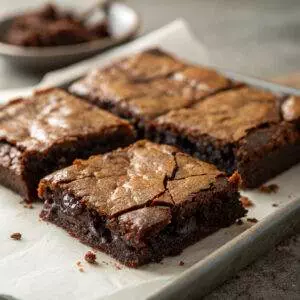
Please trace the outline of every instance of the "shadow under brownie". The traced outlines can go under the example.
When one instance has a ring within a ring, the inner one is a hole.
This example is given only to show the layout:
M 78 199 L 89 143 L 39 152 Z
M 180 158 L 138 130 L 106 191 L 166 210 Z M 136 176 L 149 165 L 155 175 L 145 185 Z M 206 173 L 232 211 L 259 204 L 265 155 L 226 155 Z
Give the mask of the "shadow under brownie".
M 84 243 L 101 250 L 114 257 L 127 266 L 136 267 L 151 262 L 158 262 L 165 256 L 178 254 L 186 247 L 218 229 L 231 225 L 239 218 L 244 217 L 245 211 L 239 200 L 238 181 L 229 179 L 212 165 L 200 161 L 179 151 L 177 148 L 165 145 L 159 145 L 148 141 L 142 140 L 125 149 L 121 149 L 102 155 L 93 156 L 87 160 L 76 160 L 73 165 L 52 174 L 41 180 L 39 187 L 39 196 L 44 202 L 41 218 L 64 228 L 73 236 L 79 239 Z
M 188 107 L 207 96 L 222 90 L 234 87 L 238 84 L 209 68 L 202 67 L 198 66 L 188 65 L 173 56 L 158 49 L 151 49 L 146 51 L 132 55 L 119 61 L 104 69 L 97 69 L 90 72 L 87 76 L 71 85 L 69 91 L 99 106 L 129 120 L 136 125 L 139 132 L 139 136 L 143 137 L 143 130 L 145 123 L 153 118 L 166 113 L 172 110 Z
M 17 99 L 0 108 L 0 183 L 15 191 L 27 200 L 31 201 L 37 198 L 37 186 L 40 179 L 55 170 L 68 165 L 76 158 L 87 158 L 92 154 L 105 152 L 121 146 L 130 144 L 134 139 L 134 131 L 127 121 L 122 120 L 111 114 L 87 103 L 59 89 L 51 89 L 38 92 L 28 99 Z
M 234 90 L 225 91 L 209 97 L 187 109 L 182 109 L 171 112 L 154 120 L 146 129 L 146 136 L 158 142 L 176 145 L 188 153 L 195 155 L 201 159 L 212 163 L 229 174 L 237 170 L 241 176 L 245 188 L 254 188 L 292 166 L 300 161 L 300 135 L 299 124 L 300 116 L 299 112 L 300 98 L 291 96 L 285 97 L 249 87 L 242 87 Z

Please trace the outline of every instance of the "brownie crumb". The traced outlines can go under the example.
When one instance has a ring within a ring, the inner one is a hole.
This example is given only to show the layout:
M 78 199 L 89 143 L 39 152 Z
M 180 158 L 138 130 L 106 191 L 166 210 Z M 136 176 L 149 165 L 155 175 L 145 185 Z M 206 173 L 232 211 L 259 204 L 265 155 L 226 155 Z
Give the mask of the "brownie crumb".
M 115 264 L 116 269 L 120 270 L 123 269 L 119 266 L 121 265 Z
M 12 234 L 11 234 L 10 238 L 16 240 L 21 240 L 22 236 L 21 233 L 17 232 Z
M 84 272 L 84 269 L 82 264 L 81 261 L 77 261 L 76 263 L 76 267 L 77 266 L 79 271 L 82 272 Z
M 96 254 L 90 251 L 89 251 L 85 254 L 84 258 L 88 263 L 92 264 L 96 264 Z
M 250 207 L 254 205 L 252 201 L 247 197 L 243 196 L 241 196 L 240 198 L 241 204 L 242 202 L 243 207 Z
M 32 204 L 24 204 L 23 206 L 24 208 L 33 209 L 34 208 Z
M 263 185 L 259 187 L 259 191 L 263 193 L 269 194 L 272 193 L 277 193 L 279 189 L 279 186 L 276 184 L 271 184 L 269 185 Z
M 236 224 L 239 225 L 243 225 L 245 223 L 240 219 L 238 220 L 237 220 Z
M 279 205 L 275 203 L 273 203 L 272 206 L 274 207 L 278 207 Z
M 182 261 L 180 261 L 179 264 L 179 266 L 183 266 L 185 263 Z
M 247 218 L 247 221 L 252 223 L 256 223 L 259 221 L 255 218 Z

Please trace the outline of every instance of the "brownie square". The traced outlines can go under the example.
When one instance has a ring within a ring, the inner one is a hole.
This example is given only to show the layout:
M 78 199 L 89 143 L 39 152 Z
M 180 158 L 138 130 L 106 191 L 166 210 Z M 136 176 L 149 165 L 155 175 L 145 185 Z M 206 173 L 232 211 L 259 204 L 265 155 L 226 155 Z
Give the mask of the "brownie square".
M 180 146 L 183 150 L 203 160 L 216 164 L 221 169 L 230 174 L 236 169 L 240 173 L 244 187 L 254 188 L 300 161 L 299 103 L 298 97 L 285 97 L 249 87 L 243 87 L 233 90 L 225 91 L 209 97 L 187 109 L 172 111 L 154 120 L 148 127 L 146 136 L 157 141 Z
M 128 119 L 142 131 L 146 123 L 153 118 L 173 110 L 188 107 L 199 101 L 205 97 L 221 90 L 227 89 L 237 84 L 213 70 L 209 68 L 185 64 L 175 57 L 158 49 L 151 49 L 121 60 L 106 68 L 91 71 L 87 76 L 71 85 L 69 91 L 86 99 L 102 108 L 107 109 L 120 116 Z
M 76 158 L 84 158 L 96 153 L 101 153 L 131 143 L 134 139 L 134 132 L 129 123 L 109 113 L 87 103 L 59 89 L 51 89 L 37 92 L 31 97 L 27 99 L 17 99 L 0 108 L 0 183 L 15 191 L 28 200 L 35 200 L 37 185 L 41 178 L 59 168 L 67 166 Z
M 214 166 L 196 159 L 180 151 L 174 147 L 166 145 L 159 145 L 142 139 L 127 148 L 121 149 L 102 155 L 93 156 L 87 160 L 75 160 L 73 165 L 49 175 L 40 181 L 38 195 L 44 202 L 41 218 L 62 227 L 82 242 L 107 253 L 126 265 L 131 267 L 135 267 L 151 262 L 158 262 L 165 256 L 178 254 L 186 247 L 220 228 L 231 225 L 239 218 L 244 217 L 245 211 L 239 200 L 238 181 L 234 179 L 229 179 Z

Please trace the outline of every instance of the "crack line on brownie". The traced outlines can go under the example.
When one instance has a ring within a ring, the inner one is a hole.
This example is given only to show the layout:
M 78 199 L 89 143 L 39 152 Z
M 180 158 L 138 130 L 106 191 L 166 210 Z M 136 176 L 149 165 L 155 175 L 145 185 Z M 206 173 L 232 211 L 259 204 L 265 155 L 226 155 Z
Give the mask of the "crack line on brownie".
M 111 154 L 95 156 L 86 161 L 78 160 L 74 162 L 73 166 L 57 172 L 46 178 L 53 186 L 60 185 L 65 190 L 75 194 L 81 198 L 81 202 L 95 208 L 100 214 L 105 215 L 109 218 L 115 217 L 129 211 L 135 210 L 143 207 L 161 205 L 168 206 L 172 206 L 181 201 L 183 196 L 177 193 L 177 181 L 181 180 L 183 185 L 192 186 L 195 182 L 197 186 L 191 187 L 195 192 L 208 189 L 213 181 L 222 173 L 212 166 L 189 157 L 185 154 L 181 153 L 175 148 L 168 146 L 153 146 L 154 144 L 145 141 L 141 141 L 136 143 L 134 147 L 117 150 Z M 78 187 L 83 185 L 96 186 L 86 194 Z M 105 172 L 113 172 L 108 177 Z M 204 167 L 209 172 L 202 171 Z
M 170 178 L 169 180 L 166 176 L 163 183 L 164 185 L 165 190 L 164 194 L 165 193 L 167 192 L 170 197 L 173 204 L 174 205 L 175 205 L 175 201 L 174 201 L 173 197 L 168 188 L 168 181 L 170 180 L 174 180 L 174 179 L 176 175 L 176 173 L 178 169 L 178 165 L 176 157 L 176 154 L 172 153 L 175 165 L 175 166 L 172 173 L 170 177 Z
M 136 201 L 136 206 L 129 209 L 123 212 L 122 213 L 122 214 L 126 212 L 142 208 L 142 207 L 155 205 L 155 201 L 159 205 L 169 205 L 169 203 L 164 202 L 160 202 L 158 199 L 159 197 L 164 195 L 167 192 L 169 196 L 170 196 L 172 201 L 172 205 L 176 205 L 172 193 L 169 188 L 170 184 L 171 183 L 169 182 L 182 180 L 183 181 L 192 177 L 197 177 L 206 176 L 209 174 L 207 173 L 198 174 L 198 175 L 194 174 L 187 176 L 179 176 L 179 178 L 176 178 L 178 169 L 177 156 L 178 152 L 173 152 L 169 153 L 173 158 L 175 165 L 170 173 L 171 174 L 165 173 L 164 178 L 162 181 L 164 186 L 164 190 L 155 195 L 145 203 L 141 204 L 140 205 L 138 201 Z M 127 173 L 129 179 L 124 183 L 120 186 L 118 184 L 117 188 L 128 185 L 130 186 L 130 182 L 131 178 L 130 173 L 131 169 L 129 167 Z M 209 189 L 211 184 L 210 182 L 209 185 L 201 188 L 201 190 Z M 133 160 L 134 160 L 131 156 L 130 162 L 134 165 Z M 215 178 L 218 176 L 214 173 L 213 178 Z M 119 199 L 113 199 L 117 201 Z

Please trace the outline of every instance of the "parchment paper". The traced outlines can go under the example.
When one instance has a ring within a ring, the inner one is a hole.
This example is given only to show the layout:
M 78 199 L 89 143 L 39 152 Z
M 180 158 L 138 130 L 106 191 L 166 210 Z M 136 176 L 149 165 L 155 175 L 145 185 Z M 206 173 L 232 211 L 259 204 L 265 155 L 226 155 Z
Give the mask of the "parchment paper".
M 219 231 L 185 250 L 180 256 L 164 259 L 162 263 L 145 266 L 137 270 L 126 268 L 104 254 L 97 252 L 98 265 L 90 265 L 84 261 L 83 256 L 90 248 L 80 243 L 65 232 L 53 225 L 40 221 L 38 215 L 41 209 L 41 204 L 34 204 L 34 209 L 24 208 L 20 202 L 21 198 L 12 192 L 0 186 L 0 294 L 5 294 L 13 296 L 21 300 L 61 300 L 140 299 L 144 299 L 197 262 L 254 224 L 245 221 L 243 225 L 235 225 Z M 158 45 L 180 56 L 196 63 L 209 63 L 207 53 L 201 44 L 197 42 L 189 31 L 184 21 L 178 20 L 161 29 L 124 46 L 120 47 L 98 57 L 65 69 L 52 73 L 46 77 L 41 86 L 55 85 L 79 76 L 92 67 L 109 63 L 115 57 L 140 50 L 145 47 Z M 280 208 L 300 194 L 299 178 L 300 167 L 299 165 L 271 181 L 278 184 L 280 188 L 278 193 L 268 195 L 255 191 L 244 193 L 255 203 L 250 209 L 248 216 L 260 220 Z M 10 240 L 10 235 L 15 232 L 19 232 L 23 235 L 21 241 Z M 7 91 L 1 95 L 1 102 L 15 95 L 13 91 Z M 31 89 L 17 90 L 16 95 L 31 93 Z M 83 273 L 77 265 L 78 260 L 82 263 Z M 183 266 L 179 265 L 180 261 L 184 262 Z M 274 202 L 279 207 L 273 207 Z

